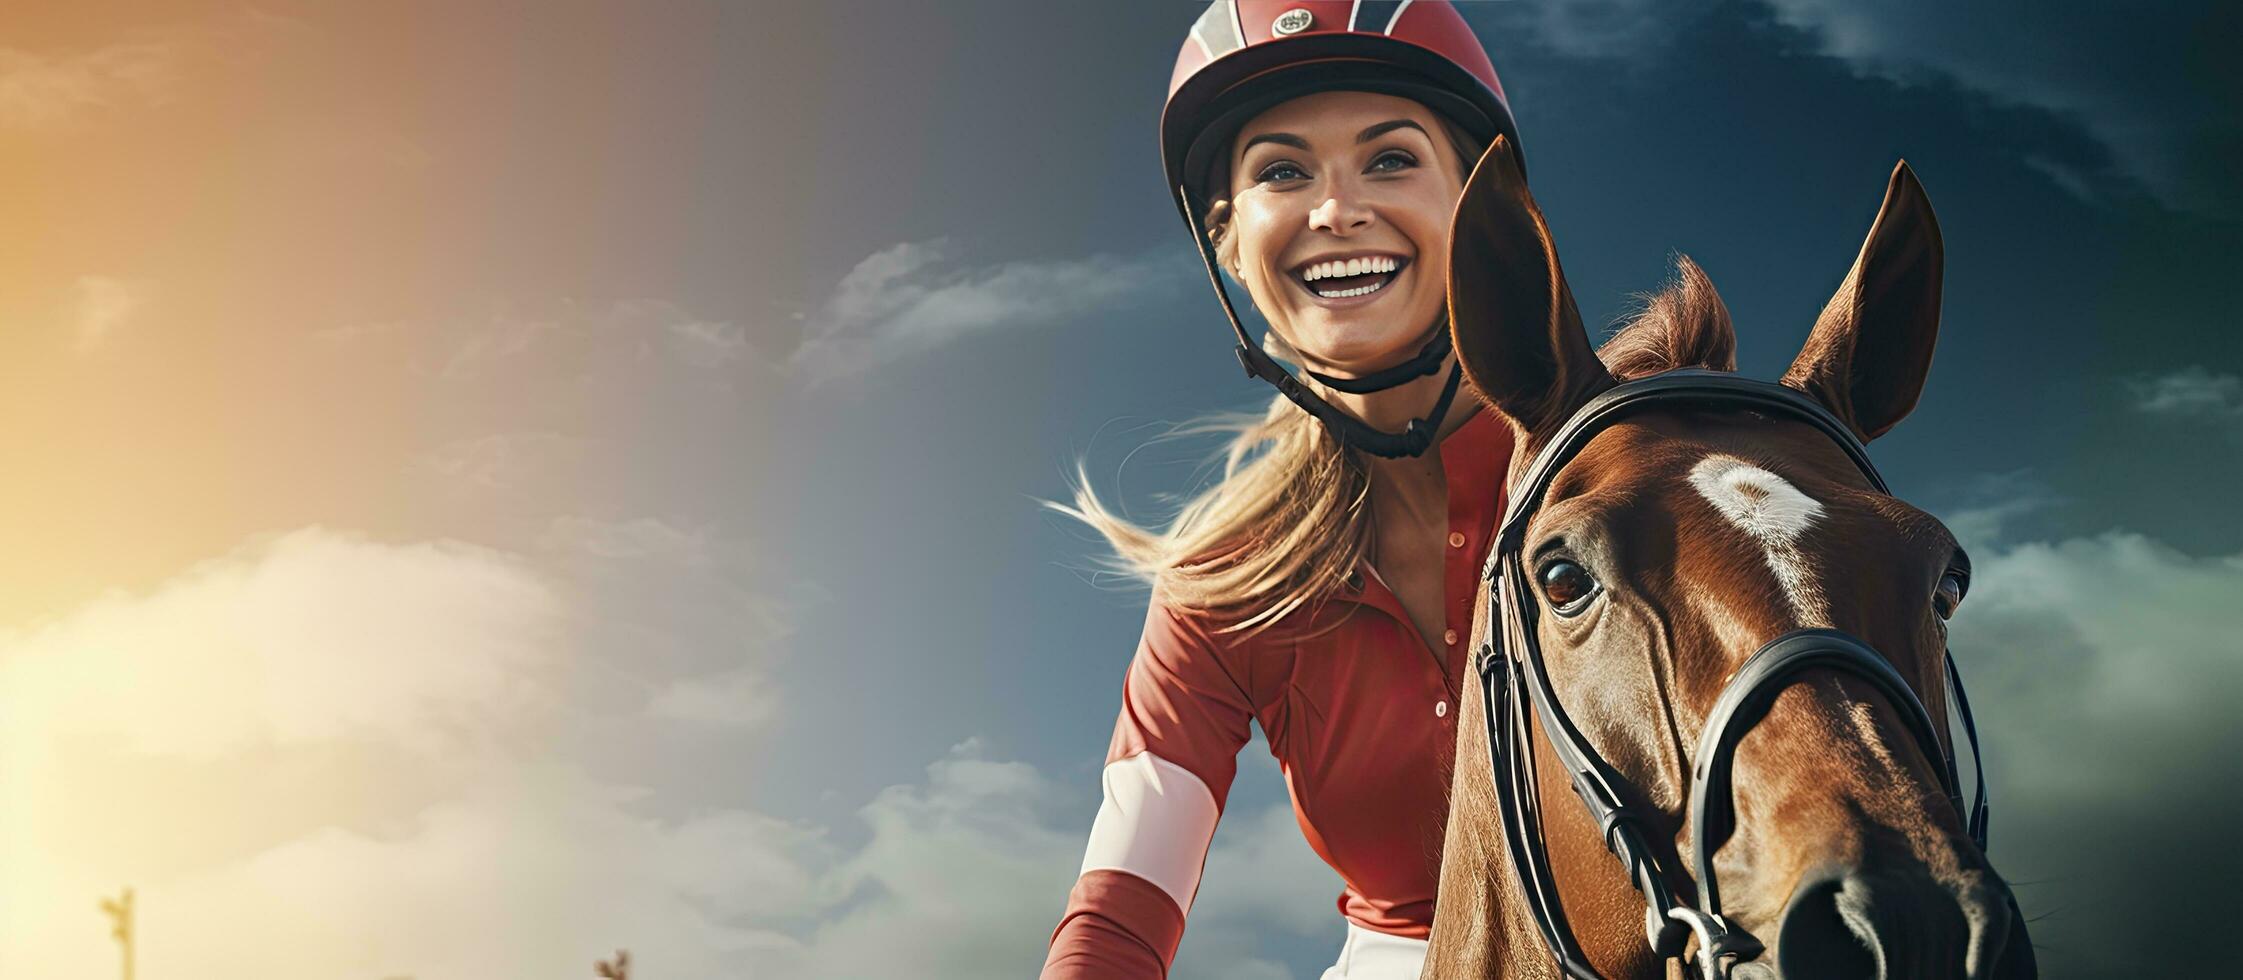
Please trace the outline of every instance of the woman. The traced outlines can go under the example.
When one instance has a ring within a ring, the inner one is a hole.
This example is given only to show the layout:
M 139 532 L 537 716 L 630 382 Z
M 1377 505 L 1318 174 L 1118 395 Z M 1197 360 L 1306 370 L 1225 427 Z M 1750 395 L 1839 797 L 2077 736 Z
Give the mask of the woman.
M 1467 174 L 1497 135 L 1517 141 L 1499 83 L 1477 39 L 1449 4 L 1219 0 L 1197 21 L 1179 59 L 1161 128 L 1166 171 L 1238 338 L 1241 363 L 1283 394 L 1233 445 L 1227 476 L 1158 532 L 1113 516 L 1084 488 L 1069 511 L 1104 532 L 1126 565 L 1156 585 L 1144 633 L 1129 672 L 1086 857 L 1044 966 L 1044 978 L 1151 977 L 1167 972 L 1250 724 L 1263 726 L 1309 843 L 1342 877 L 1347 938 L 1329 977 L 1417 977 L 1432 917 L 1461 684 L 1479 567 L 1498 517 L 1511 433 L 1469 391 L 1450 353 L 1445 304 L 1449 221 Z M 1273 328 L 1265 348 L 1247 342 L 1216 266 L 1246 288 Z M 1284 370 L 1272 355 L 1301 366 L 1305 382 Z

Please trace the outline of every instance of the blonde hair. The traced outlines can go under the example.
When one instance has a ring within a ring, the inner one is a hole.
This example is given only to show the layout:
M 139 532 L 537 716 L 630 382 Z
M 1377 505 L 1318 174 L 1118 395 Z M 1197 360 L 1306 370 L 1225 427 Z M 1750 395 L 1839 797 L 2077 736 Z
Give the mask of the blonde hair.
M 1263 415 L 1210 416 L 1182 432 L 1232 432 L 1221 481 L 1185 503 L 1165 529 L 1148 529 L 1118 514 L 1100 502 L 1078 462 L 1072 506 L 1048 501 L 1045 505 L 1082 521 L 1101 533 L 1115 551 L 1109 567 L 1156 586 L 1157 600 L 1179 610 L 1209 613 L 1230 621 L 1222 630 L 1262 631 L 1346 580 L 1370 548 L 1369 471 L 1362 454 L 1339 443 L 1319 422 L 1280 395 Z
M 1249 414 L 1213 415 L 1178 430 L 1183 434 L 1231 432 L 1221 481 L 1184 504 L 1165 529 L 1151 529 L 1124 518 L 1098 499 L 1079 460 L 1070 505 L 1046 501 L 1046 506 L 1076 518 L 1101 533 L 1115 552 L 1107 567 L 1155 587 L 1155 600 L 1179 611 L 1205 613 L 1230 622 L 1218 631 L 1260 632 L 1329 594 L 1348 579 L 1373 546 L 1374 530 L 1369 511 L 1370 469 L 1364 454 L 1341 443 L 1325 426 L 1280 394 L 1259 417 Z M 1204 225 L 1222 266 L 1237 277 L 1238 245 L 1231 225 L 1231 201 L 1212 201 Z M 1481 154 L 1477 143 L 1441 113 L 1434 112 L 1459 156 L 1461 179 Z M 1264 334 L 1263 349 L 1280 360 L 1301 364 L 1303 359 L 1273 330 Z M 1210 186 L 1227 187 L 1227 174 L 1218 171 Z M 1314 390 L 1322 387 L 1304 373 L 1300 380 Z

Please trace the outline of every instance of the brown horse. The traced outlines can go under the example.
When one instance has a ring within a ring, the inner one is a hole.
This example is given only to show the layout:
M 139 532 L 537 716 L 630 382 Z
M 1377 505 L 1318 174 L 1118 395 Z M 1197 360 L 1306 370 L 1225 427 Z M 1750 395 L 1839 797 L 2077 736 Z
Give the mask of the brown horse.
M 1588 435 L 1521 518 L 1515 597 L 1534 611 L 1507 643 L 1536 642 L 1545 687 L 1612 778 L 1656 883 L 1684 906 L 1703 893 L 1692 854 L 1691 795 L 1706 728 L 1733 676 L 1770 641 L 1798 631 L 1848 636 L 1890 683 L 1865 684 L 1866 669 L 1807 669 L 1768 687 L 1771 701 L 1734 735 L 1725 841 L 1709 846 L 1725 925 L 1746 936 L 1735 977 L 2028 977 L 2036 974 L 2032 948 L 2010 892 L 1971 837 L 1940 773 L 1952 760 L 1943 679 L 1946 624 L 1968 585 L 1968 560 L 1941 522 L 1885 493 L 1847 450 L 1891 430 L 1917 403 L 1936 341 L 1942 268 L 1940 231 L 1919 182 L 1900 164 L 1858 258 L 1782 381 L 1829 429 L 1805 423 L 1798 415 L 1679 401 L 1645 406 Z M 1683 369 L 1734 371 L 1734 337 L 1724 305 L 1695 264 L 1680 260 L 1678 281 L 1598 352 L 1590 346 L 1548 232 L 1507 146 L 1499 142 L 1474 169 L 1456 213 L 1450 287 L 1454 345 L 1478 391 L 1519 431 L 1511 487 L 1579 409 L 1621 382 Z M 1564 976 L 1529 900 L 1490 762 L 1487 695 L 1467 686 L 1427 978 Z M 1646 900 L 1570 783 L 1541 715 L 1525 712 L 1523 777 L 1557 910 L 1582 967 L 1610 978 L 1667 977 L 1667 961 L 1647 943 Z M 1472 645 L 1495 671 L 1501 622 L 1483 612 Z

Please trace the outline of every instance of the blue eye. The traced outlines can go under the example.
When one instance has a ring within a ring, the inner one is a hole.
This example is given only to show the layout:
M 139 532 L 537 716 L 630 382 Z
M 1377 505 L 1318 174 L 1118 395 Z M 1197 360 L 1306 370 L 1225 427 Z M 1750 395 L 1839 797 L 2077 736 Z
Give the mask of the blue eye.
M 1293 179 L 1307 176 L 1294 163 L 1281 161 L 1272 164 L 1262 170 L 1257 176 L 1257 181 L 1263 183 Z M 1295 176 L 1282 176 L 1288 173 Z
M 1416 163 L 1415 158 L 1405 152 L 1395 151 L 1383 155 L 1372 162 L 1369 172 L 1394 172 L 1415 167 Z M 1390 163 L 1399 164 L 1391 167 L 1385 165 Z

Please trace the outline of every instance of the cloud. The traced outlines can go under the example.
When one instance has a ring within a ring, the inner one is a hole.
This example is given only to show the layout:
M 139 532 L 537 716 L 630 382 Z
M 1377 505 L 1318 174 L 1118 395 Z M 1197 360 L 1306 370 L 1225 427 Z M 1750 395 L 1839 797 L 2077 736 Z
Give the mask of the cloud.
M 2188 50 L 2208 28 L 2205 11 L 2184 5 L 2053 4 L 2029 8 L 1920 0 L 1863 4 L 1846 0 L 1758 0 L 1776 22 L 1803 33 L 1815 48 L 1857 74 L 1909 85 L 1948 82 L 2000 104 L 2044 111 L 2085 134 L 2104 159 L 2055 160 L 2045 150 L 2028 153 L 2021 161 L 2066 191 L 2091 201 L 2114 199 L 2113 184 L 2133 183 L 2168 208 L 2227 213 L 2242 205 L 2226 166 L 2235 149 L 2236 75 L 2225 66 L 2208 75 L 2189 68 L 2213 62 Z M 1641 59 L 1669 48 L 1685 24 L 1706 15 L 1708 5 L 1650 0 L 1558 0 L 1548 4 L 1506 5 L 1502 15 L 1520 20 L 1531 34 L 1562 54 L 1605 59 Z
M 81 352 L 90 351 L 104 344 L 119 329 L 138 314 L 147 303 L 151 290 L 149 283 L 107 277 L 86 275 L 75 281 L 75 298 L 72 317 L 76 347 Z
M 760 672 L 743 668 L 706 676 L 672 681 L 649 700 L 647 710 L 655 718 L 723 729 L 744 729 L 759 726 L 771 718 L 776 707 L 776 695 L 771 681 Z
M 787 936 L 757 923 L 784 921 L 813 905 L 814 868 L 830 846 L 819 829 L 742 810 L 723 810 L 672 822 L 639 815 L 633 803 L 643 794 L 588 778 L 574 767 L 525 760 L 490 772 L 487 783 L 419 812 L 409 833 L 384 837 L 330 827 L 281 844 L 237 865 L 141 889 L 142 962 L 151 973 L 183 978 L 240 976 L 246 963 L 257 975 L 320 978 L 410 975 L 420 980 L 589 975 L 591 961 L 624 946 L 648 975 L 705 977 L 743 975 L 742 964 L 793 945 Z
M 1939 515 L 1943 522 L 1960 543 L 1974 554 L 1981 550 L 2000 547 L 2027 518 L 2042 515 L 2067 501 L 2030 471 L 2021 469 L 2002 473 L 1980 474 L 1965 481 L 1957 495 L 1964 503 Z
M 2202 14 L 2173 7 L 2042 5 L 2022 17 L 2013 9 L 1933 2 L 1862 4 L 1828 0 L 1765 0 L 1778 20 L 1818 38 L 1824 53 L 1846 62 L 1860 73 L 1907 83 L 1943 77 L 2002 103 L 2043 109 L 2082 128 L 2131 176 L 2165 206 L 2182 209 L 2219 209 L 2237 204 L 2224 163 L 2209 172 L 2191 164 L 2218 134 L 2236 108 L 2207 93 L 2208 82 L 2175 70 L 2176 49 Z M 2071 191 L 2093 186 L 2077 177 L 2057 182 Z
M 2230 419 L 2243 418 L 2243 379 L 2231 374 L 2215 374 L 2200 365 L 2192 365 L 2178 371 L 2159 376 L 2130 378 L 2128 385 L 2133 397 L 2133 408 L 2143 414 Z
M 1135 257 L 1095 256 L 1084 259 L 1022 260 L 978 268 L 944 269 L 950 250 L 947 240 L 899 244 L 866 257 L 841 279 L 834 292 L 814 314 L 807 314 L 802 344 L 790 358 L 790 368 L 814 384 L 873 369 L 983 333 L 1061 324 L 1092 313 L 1133 306 L 1169 293 L 1189 270 L 1166 248 Z
M 734 323 L 694 319 L 675 319 L 665 324 L 671 343 L 681 356 L 691 362 L 708 367 L 723 366 L 741 358 L 750 352 L 744 328 Z
M 184 572 L 142 595 L 106 595 L 50 622 L 0 633 L 0 800 L 0 906 L 0 974 L 85 975 L 112 966 L 100 932 L 82 928 L 91 897 L 130 882 L 140 887 L 144 964 L 183 976 L 237 975 L 242 963 L 276 961 L 275 975 L 329 975 L 288 966 L 359 954 L 311 948 L 267 929 L 325 914 L 293 902 L 326 880 L 371 872 L 339 866 L 287 889 L 247 888 L 261 864 L 369 834 L 321 825 L 337 820 L 378 825 L 432 786 L 512 786 L 512 775 L 488 761 L 507 741 L 537 733 L 554 717 L 560 607 L 551 585 L 516 558 L 457 542 L 390 544 L 311 527 L 254 542 Z M 527 812 L 507 815 L 527 834 L 545 815 Z M 465 881 L 482 865 L 467 860 L 451 870 Z
M 541 343 L 558 339 L 565 329 L 563 324 L 555 320 L 523 317 L 507 313 L 498 313 L 455 333 L 453 342 L 435 373 L 447 379 L 478 379 L 493 370 L 493 365 L 522 355 Z
M 646 681 L 646 713 L 655 720 L 737 732 L 758 728 L 775 717 L 781 703 L 766 665 L 779 657 L 793 630 L 789 605 L 739 584 L 756 569 L 738 557 L 753 552 L 745 542 L 723 541 L 712 529 L 683 530 L 653 517 L 611 522 L 566 514 L 553 520 L 540 537 L 540 546 L 550 552 L 573 557 L 572 568 L 594 595 L 655 612 L 618 643 L 643 652 L 651 635 L 679 648 L 704 647 L 722 653 L 724 667 L 664 681 Z
M 23 129 L 50 128 L 114 110 L 160 106 L 173 101 L 197 63 L 217 59 L 234 60 L 260 44 L 302 33 L 308 28 L 302 21 L 250 8 L 239 8 L 192 25 L 173 25 L 140 32 L 135 38 L 80 51 L 46 53 L 0 46 L 0 127 Z
M 640 517 L 622 521 L 606 521 L 565 514 L 553 520 L 542 537 L 541 544 L 550 549 L 580 552 L 601 558 L 645 558 L 694 567 L 705 567 L 712 562 L 712 534 L 706 530 L 684 531 L 658 519 Z
M 969 741 L 929 767 L 926 783 L 886 789 L 858 813 L 872 834 L 866 844 L 833 866 L 814 890 L 838 901 L 795 951 L 763 961 L 769 975 L 844 978 L 884 976 L 970 977 L 1031 975 L 1040 964 L 1078 868 L 1089 827 L 1088 810 L 1070 806 L 1080 789 L 1056 783 L 1024 763 L 990 761 L 979 742 Z M 1296 933 L 1311 919 L 1337 949 L 1340 929 L 1330 909 L 1338 881 L 1309 851 L 1286 806 L 1234 815 L 1218 833 L 1205 885 L 1196 902 L 1173 975 L 1180 980 L 1209 977 L 1289 978 L 1285 967 L 1253 953 L 1272 934 Z
M 1991 856 L 2029 916 L 2044 975 L 2053 979 L 2138 977 L 2141 949 L 2160 950 L 2159 972 L 2208 976 L 2227 968 L 2195 939 L 2219 927 L 2216 913 L 2234 905 L 2217 883 L 2243 872 L 2243 858 L 2227 846 L 2229 813 L 2243 805 L 2243 784 L 2230 777 L 2243 747 L 2243 661 L 2236 638 L 2243 630 L 2243 554 L 2192 554 L 2153 538 L 2119 529 L 2086 536 L 2032 536 L 2067 499 L 2025 471 L 1983 475 L 1962 485 L 1959 496 L 1973 503 L 1942 515 L 1973 557 L 1971 590 L 1951 623 L 1951 650 L 1967 683 L 1986 757 L 1991 807 Z
M 1270 958 L 1273 950 L 1306 946 L 1326 955 L 1336 955 L 1344 939 L 1345 923 L 1334 913 L 1334 900 L 1342 890 L 1341 879 L 1309 849 L 1290 804 L 1279 802 L 1256 810 L 1238 809 L 1225 815 L 1210 853 L 1174 971 L 1178 979 L 1198 977 L 1291 977 L 1290 969 Z M 1259 738 L 1245 750 L 1242 767 L 1266 768 L 1272 783 L 1282 779 Z
M 554 476 L 586 466 L 595 445 L 588 440 L 548 432 L 517 432 L 495 434 L 451 441 L 418 456 L 413 466 L 463 487 L 521 493 L 546 485 Z
M 563 514 L 552 519 L 538 538 L 539 549 L 565 579 L 574 598 L 571 631 L 582 643 L 609 654 L 600 659 L 605 671 L 643 693 L 646 714 L 653 720 L 735 731 L 758 727 L 778 714 L 782 704 L 768 675 L 771 665 L 786 655 L 793 632 L 795 593 L 775 591 L 783 586 L 758 559 L 754 542 L 724 537 L 713 528 L 684 529 L 648 516 L 615 521 Z
M 804 934 L 798 947 L 768 958 L 756 975 L 819 977 L 1027 975 L 1041 962 L 1044 940 L 1056 920 L 1080 857 L 1081 838 L 1059 829 L 1053 810 L 1063 796 L 1060 789 L 1027 764 L 986 760 L 979 745 L 969 741 L 929 767 L 927 783 L 885 789 L 857 814 L 871 833 L 865 844 L 826 871 L 820 885 L 832 911 Z
M 672 384 L 685 378 L 726 385 L 727 368 L 755 354 L 742 327 L 732 322 L 706 317 L 669 300 L 636 297 L 595 304 L 562 297 L 529 301 L 502 299 L 491 302 L 487 309 L 419 320 L 398 320 L 340 324 L 306 331 L 306 337 L 332 351 L 359 358 L 389 352 L 401 355 L 416 373 L 449 382 L 492 383 L 502 379 L 564 379 L 605 391 L 625 382 L 649 382 L 658 374 Z
M 461 318 L 437 325 L 429 334 L 434 374 L 449 380 L 483 382 L 523 372 L 558 373 L 600 388 L 665 372 L 673 377 L 692 376 L 724 387 L 729 377 L 711 370 L 727 367 L 750 353 L 744 330 L 737 325 L 700 316 L 668 300 L 624 299 L 601 306 L 563 300 L 522 310 L 510 307 L 481 317 Z
M 0 713 L 11 730 L 8 750 L 37 754 L 56 738 L 87 733 L 115 737 L 132 753 L 206 760 L 257 744 L 371 736 L 433 751 L 449 745 L 467 715 L 512 714 L 542 700 L 523 673 L 552 652 L 544 629 L 560 612 L 554 591 L 518 562 L 499 553 L 449 541 L 394 546 L 320 528 L 311 528 L 250 544 L 235 553 L 194 567 L 146 596 L 109 595 L 47 625 L 0 635 Z
M 1968 682 L 1985 744 L 1993 797 L 1992 854 L 2030 916 L 2047 915 L 2034 930 L 2049 977 L 2137 975 L 2140 950 L 2162 950 L 2158 969 L 2178 974 L 2214 974 L 2222 964 L 2197 940 L 2219 928 L 2218 912 L 2233 906 L 2220 884 L 2243 872 L 2243 859 L 2229 845 L 2228 815 L 2243 805 L 2243 785 L 2231 777 L 2243 742 L 2243 664 L 2234 639 L 2243 634 L 2243 554 L 2197 556 L 2137 534 L 2115 531 L 2100 535 L 2020 544 L 1976 554 L 1972 589 L 1953 624 L 1953 648 Z
M 124 105 L 152 105 L 162 103 L 176 83 L 186 54 L 182 39 L 171 39 L 110 45 L 87 52 L 63 55 L 45 55 L 13 48 L 0 48 L 0 125 L 21 128 L 50 126 L 92 111 Z
M 1504 13 L 1527 19 L 1532 34 L 1558 52 L 1575 57 L 1604 58 L 1628 58 L 1640 56 L 1665 44 L 1675 33 L 1676 14 L 1694 15 L 1698 11 L 1681 9 L 1687 6 L 1652 0 L 1554 0 L 1544 3 L 1511 6 Z
M 649 976 L 1010 976 L 1034 972 L 1078 867 L 1098 792 L 1095 777 L 1062 782 L 969 740 L 932 760 L 921 777 L 877 792 L 849 819 L 828 827 L 745 804 L 683 807 L 668 798 L 658 769 L 614 737 L 644 719 L 599 728 L 602 709 L 570 681 L 587 667 L 566 572 L 511 554 L 454 542 L 387 543 L 316 527 L 256 541 L 139 594 L 110 595 L 0 640 L 0 894 L 0 975 L 87 976 L 113 969 L 115 952 L 94 902 L 129 883 L 136 890 L 142 969 L 181 980 L 270 975 L 325 980 L 411 975 L 419 980 L 585 975 L 592 961 L 625 947 Z M 1290 977 L 1268 946 L 1312 933 L 1337 948 L 1336 880 L 1309 852 L 1285 805 L 1233 812 L 1218 835 L 1176 977 Z M 552 540 L 592 543 L 586 558 L 638 569 L 696 554 L 695 537 L 656 522 L 570 520 Z M 734 723 L 775 690 L 750 672 L 688 676 L 650 711 L 707 725 Z M 691 799 L 726 773 L 690 773 Z

